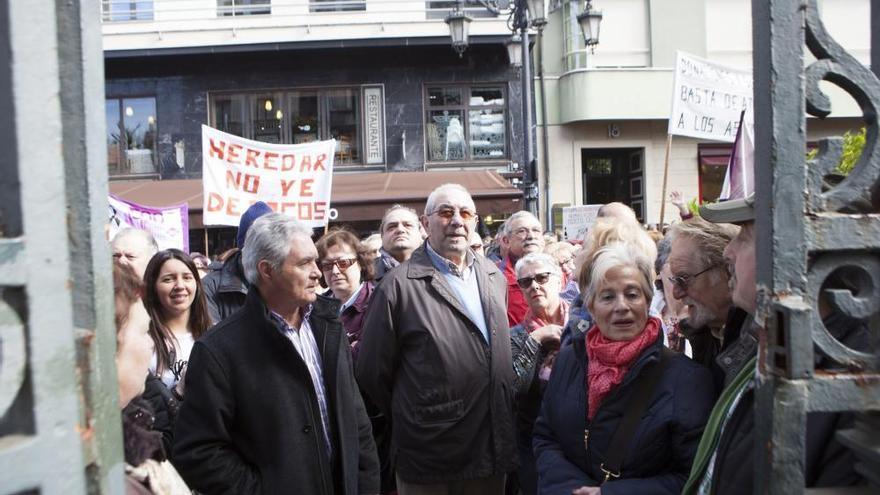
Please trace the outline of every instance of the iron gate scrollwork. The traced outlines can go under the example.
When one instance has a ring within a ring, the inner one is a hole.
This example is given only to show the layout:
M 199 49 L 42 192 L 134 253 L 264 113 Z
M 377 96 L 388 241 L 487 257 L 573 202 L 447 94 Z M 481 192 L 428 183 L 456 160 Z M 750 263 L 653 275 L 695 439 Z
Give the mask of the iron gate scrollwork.
M 763 322 L 756 399 L 757 417 L 770 419 L 756 422 L 756 488 L 759 493 L 799 493 L 805 488 L 806 419 L 809 412 L 858 412 L 855 428 L 838 433 L 837 439 L 853 450 L 858 461 L 855 467 L 875 488 L 880 487 L 877 438 L 880 403 L 880 358 L 877 345 L 880 304 L 880 147 L 877 116 L 880 109 L 880 79 L 830 37 L 821 20 L 817 0 L 752 0 L 753 18 L 756 134 L 756 219 L 759 297 L 758 321 Z M 866 144 L 852 171 L 845 178 L 833 177 L 843 152 L 842 139 L 822 139 L 816 159 L 806 161 L 806 113 L 822 118 L 832 114 L 831 101 L 819 85 L 822 80 L 834 84 L 848 93 L 859 105 L 866 130 Z M 866 325 L 870 337 L 857 350 L 844 343 L 822 321 L 830 313 L 844 316 L 851 325 Z M 804 45 L 816 59 L 804 68 Z M 872 49 L 878 49 L 878 34 L 873 34 Z

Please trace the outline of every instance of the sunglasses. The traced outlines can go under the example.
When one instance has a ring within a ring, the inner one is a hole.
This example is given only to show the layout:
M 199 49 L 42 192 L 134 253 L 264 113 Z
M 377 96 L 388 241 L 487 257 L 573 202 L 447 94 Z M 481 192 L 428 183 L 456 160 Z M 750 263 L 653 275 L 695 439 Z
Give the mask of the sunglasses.
M 705 273 L 722 265 L 721 263 L 712 265 L 697 273 L 692 275 L 686 274 L 678 276 L 668 277 L 668 280 L 684 292 L 688 287 L 692 280 Z
M 551 274 L 549 272 L 536 274 L 531 277 L 525 277 L 517 279 L 517 285 L 522 289 L 526 289 L 531 287 L 533 281 L 537 282 L 540 285 L 547 283 L 550 278 Z
M 348 259 L 325 260 L 321 261 L 319 265 L 322 271 L 328 272 L 332 271 L 333 267 L 336 266 L 341 272 L 346 270 L 357 262 L 357 258 L 346 258 Z
M 449 220 L 453 218 L 457 212 L 463 221 L 470 221 L 476 218 L 477 213 L 475 211 L 468 209 L 458 209 L 451 207 L 440 207 L 427 215 L 433 215 L 435 214 L 444 219 Z

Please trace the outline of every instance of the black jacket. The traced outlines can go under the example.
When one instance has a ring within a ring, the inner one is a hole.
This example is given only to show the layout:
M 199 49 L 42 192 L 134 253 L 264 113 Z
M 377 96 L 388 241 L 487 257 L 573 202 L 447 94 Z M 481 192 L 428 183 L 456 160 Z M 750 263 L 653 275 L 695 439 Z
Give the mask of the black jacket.
M 175 429 L 174 464 L 189 486 L 202 493 L 267 494 L 285 493 L 332 494 L 377 493 L 379 488 L 378 462 L 368 419 L 353 374 L 348 342 L 338 316 L 339 302 L 320 296 L 314 304 L 309 321 L 320 352 L 331 427 L 330 436 L 334 455 L 332 461 L 327 457 L 319 405 L 307 366 L 293 345 L 272 320 L 256 289 L 249 294 L 245 307 L 216 326 L 195 344 L 190 357 L 186 380 L 186 394 Z
M 596 486 L 605 478 L 600 468 L 607 455 L 607 448 L 630 400 L 635 378 L 647 362 L 659 360 L 663 341 L 662 336 L 638 357 L 620 384 L 611 391 L 598 409 L 592 422 L 587 426 L 587 359 L 583 335 L 573 339 L 571 345 L 563 348 L 558 356 L 545 392 L 540 414 L 534 426 L 534 449 L 538 474 L 538 494 L 570 495 L 573 490 L 582 486 Z M 670 361 L 636 430 L 622 465 L 622 477 L 601 485 L 602 495 L 629 494 L 678 494 L 686 481 L 704 428 L 715 399 L 715 392 L 710 371 L 677 353 Z M 585 425 L 589 430 L 588 450 L 584 444 Z
M 836 440 L 836 432 L 852 427 L 854 419 L 852 413 L 809 413 L 807 417 L 805 464 L 805 483 L 807 488 L 822 487 L 849 486 L 858 484 L 864 480 L 854 469 L 856 462 L 854 454 Z M 732 494 L 750 493 L 754 490 L 755 454 L 754 440 L 755 430 L 755 414 L 754 387 L 745 392 L 731 414 L 719 440 L 713 472 L 712 494 Z M 840 315 L 832 315 L 823 322 L 832 335 L 850 348 L 864 351 L 868 346 L 868 330 L 864 323 L 846 318 Z M 816 368 L 829 369 L 830 365 L 817 351 Z M 732 327 L 730 337 L 739 337 L 740 331 Z
M 245 279 L 241 263 L 241 251 L 238 251 L 228 258 L 221 268 L 210 272 L 202 281 L 208 308 L 209 316 L 213 324 L 217 324 L 244 306 L 248 292 L 248 285 Z
M 409 260 L 388 273 L 376 289 L 364 323 L 357 369 L 360 386 L 392 423 L 392 456 L 396 461 L 397 475 L 405 482 L 427 484 L 502 475 L 517 468 L 513 400 L 513 370 L 506 314 L 506 281 L 498 268 L 480 256 L 475 256 L 473 266 L 480 290 L 482 307 L 490 339 L 488 344 L 441 272 L 434 267 L 424 245 L 415 251 Z

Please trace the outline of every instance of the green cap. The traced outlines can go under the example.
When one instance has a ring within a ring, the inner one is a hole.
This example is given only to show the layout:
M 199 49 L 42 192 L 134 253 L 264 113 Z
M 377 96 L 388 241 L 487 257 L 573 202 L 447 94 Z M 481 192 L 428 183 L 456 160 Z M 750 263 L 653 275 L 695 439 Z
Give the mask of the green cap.
M 747 198 L 731 200 L 704 205 L 700 207 L 700 216 L 706 220 L 713 223 L 730 223 L 735 224 L 747 222 L 755 220 L 754 193 Z

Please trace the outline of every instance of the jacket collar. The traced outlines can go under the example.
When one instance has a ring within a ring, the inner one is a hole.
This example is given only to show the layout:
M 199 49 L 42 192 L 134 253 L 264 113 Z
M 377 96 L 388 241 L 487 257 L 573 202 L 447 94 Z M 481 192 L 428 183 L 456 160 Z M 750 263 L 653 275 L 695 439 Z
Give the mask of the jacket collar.
M 420 247 L 415 250 L 407 263 L 407 278 L 413 279 L 431 277 L 439 274 L 439 272 L 433 264 L 427 252 L 427 240 Z M 500 273 L 498 267 L 479 256 L 474 255 L 473 267 L 490 276 Z
M 235 292 L 248 293 L 248 285 L 244 276 L 241 261 L 241 251 L 238 251 L 226 260 L 220 270 L 220 279 L 218 287 L 218 292 Z

